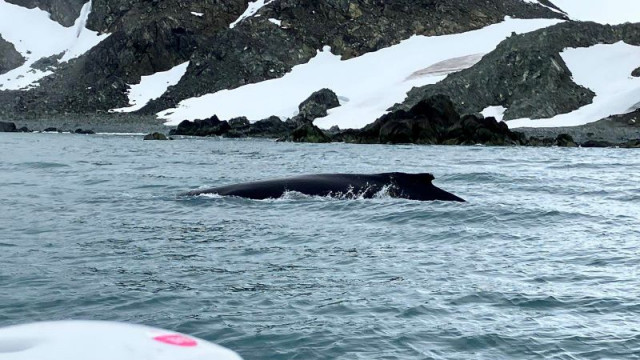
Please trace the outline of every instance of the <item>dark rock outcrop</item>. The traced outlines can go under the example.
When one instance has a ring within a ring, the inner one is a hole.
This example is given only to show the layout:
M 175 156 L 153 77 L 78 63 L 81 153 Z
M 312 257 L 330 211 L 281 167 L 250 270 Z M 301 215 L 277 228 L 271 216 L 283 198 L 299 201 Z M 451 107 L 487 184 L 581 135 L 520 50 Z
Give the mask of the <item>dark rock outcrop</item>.
M 91 130 L 86 130 L 79 128 L 74 131 L 75 134 L 91 135 L 95 134 L 95 131 Z
M 444 35 L 477 29 L 502 21 L 506 15 L 522 18 L 560 18 L 560 14 L 537 4 L 526 3 L 520 0 L 487 1 L 461 0 L 442 1 L 424 0 L 373 1 L 367 0 L 348 1 L 342 0 L 305 1 L 289 0 L 277 0 L 260 9 L 257 16 L 245 19 L 230 31 L 220 32 L 210 39 L 207 48 L 200 49 L 192 56 L 192 65 L 180 82 L 159 99 L 151 102 L 143 111 L 154 112 L 175 106 L 179 100 L 260 81 L 281 77 L 296 65 L 308 62 L 325 45 L 331 46 L 332 52 L 347 59 L 394 45 L 414 35 Z M 272 18 L 282 20 L 282 26 L 277 26 L 268 20 Z
M 590 90 L 574 83 L 570 71 L 559 54 L 566 48 L 588 47 L 599 43 L 610 44 L 621 41 L 640 46 L 640 24 L 627 24 L 616 26 L 601 25 L 594 23 L 566 22 L 530 33 L 512 36 L 504 41 L 492 52 L 484 56 L 480 62 L 473 67 L 451 75 L 438 84 L 412 89 L 403 103 L 395 106 L 394 110 L 410 108 L 422 100 L 437 94 L 449 95 L 460 113 L 477 113 L 489 106 L 503 106 L 507 108 L 504 118 L 506 120 L 524 117 L 535 118 L 547 118 L 572 111 L 591 102 L 595 94 Z
M 540 147 L 549 147 L 553 146 L 564 147 L 578 147 L 577 143 L 574 141 L 573 137 L 567 134 L 560 134 L 556 137 L 535 137 L 535 136 L 528 138 L 524 144 L 529 146 Z
M 249 120 L 245 117 L 237 117 L 239 118 L 235 118 L 228 120 L 229 124 L 232 129 L 247 129 L 251 124 Z
M 523 135 L 510 131 L 505 123 L 497 121 L 493 118 L 484 118 L 473 115 L 460 116 L 449 98 L 440 94 L 421 101 L 408 110 L 397 110 L 382 117 L 360 131 L 354 130 L 341 133 L 335 137 L 349 142 L 368 143 L 389 143 L 393 144 L 402 143 L 427 144 L 465 145 L 481 144 L 494 145 L 507 145 L 524 143 Z
M 561 147 L 577 147 L 577 145 L 572 136 L 571 136 L 567 134 L 560 134 L 556 137 L 555 141 L 555 145 Z
M 283 138 L 288 136 L 291 132 L 291 128 L 284 122 L 279 118 L 275 116 L 270 117 L 256 122 L 252 124 L 248 130 L 244 134 L 245 136 L 252 137 L 277 138 Z
M 0 132 L 16 132 L 17 130 L 15 123 L 9 122 L 0 122 Z
M 599 148 L 614 147 L 617 145 L 611 142 L 599 140 L 588 140 L 588 141 L 581 143 L 580 146 L 586 148 Z
M 633 139 L 635 140 L 630 140 L 626 142 L 621 144 L 620 146 L 624 148 L 632 148 L 637 149 L 635 148 L 640 148 L 640 139 Z
M 314 143 L 327 143 L 331 142 L 331 138 L 328 136 L 320 129 L 311 123 L 307 123 L 292 131 L 290 136 L 284 140 L 295 142 Z
M 25 60 L 20 53 L 16 50 L 14 45 L 5 40 L 0 35 L 0 75 L 3 74 L 20 66 L 25 62 Z
M 330 89 L 322 89 L 315 92 L 308 98 L 299 105 L 299 116 L 300 116 L 307 120 L 312 121 L 318 118 L 327 116 L 329 109 L 335 108 L 340 106 L 339 100 L 336 94 Z
M 9 92 L 0 92 L 0 113 L 9 116 L 17 113 L 20 117 L 38 118 L 67 113 L 86 113 L 105 112 L 112 108 L 126 107 L 129 101 L 126 95 L 128 84 L 137 84 L 142 76 L 168 70 L 177 65 L 189 61 L 196 50 L 210 48 L 215 33 L 229 31 L 229 26 L 246 8 L 247 0 L 233 0 L 198 2 L 187 2 L 183 0 L 144 1 L 128 0 L 94 0 L 87 27 L 111 35 L 84 55 L 67 63 L 58 64 L 55 73 L 41 80 L 38 88 L 31 91 Z M 13 0 L 26 3 L 45 2 L 40 0 Z M 191 11 L 204 13 L 202 17 L 192 15 Z M 14 100 L 17 96 L 21 97 L 19 103 Z M 217 44 L 222 48 L 230 44 Z
M 631 75 L 634 77 L 640 77 L 640 67 L 639 67 L 633 71 Z
M 207 136 L 220 136 L 225 134 L 232 128 L 227 121 L 222 121 L 215 115 L 210 118 L 204 120 L 186 121 L 186 120 L 180 123 L 177 128 L 170 131 L 170 135 L 200 136 L 202 137 Z
M 170 140 L 164 134 L 157 132 L 153 132 L 155 133 L 148 134 L 142 139 L 145 140 L 156 140 L 161 141 Z
M 309 61 L 324 45 L 330 45 L 333 52 L 347 59 L 395 44 L 415 34 L 436 35 L 456 33 L 476 29 L 502 21 L 505 15 L 523 18 L 562 17 L 557 13 L 539 5 L 516 0 L 491 2 L 474 0 L 453 0 L 445 2 L 429 0 L 398 0 L 393 2 L 362 0 L 351 1 L 339 0 L 308 1 L 276 0 L 261 8 L 257 16 L 249 17 L 230 30 L 229 25 L 243 13 L 248 4 L 248 0 L 232 0 L 200 2 L 179 0 L 94 0 L 87 27 L 111 35 L 82 57 L 60 65 L 54 74 L 42 80 L 38 89 L 21 92 L 0 93 L 0 114 L 35 118 L 67 113 L 92 113 L 127 106 L 127 84 L 136 84 L 142 76 L 166 70 L 187 61 L 191 62 L 186 74 L 177 85 L 139 112 L 152 114 L 170 107 L 187 98 L 283 76 L 294 66 Z M 63 23 L 72 24 L 85 0 L 11 0 L 24 6 L 39 6 L 50 12 Z M 282 20 L 282 27 L 271 23 L 270 18 Z M 195 17 L 191 12 L 203 13 Z

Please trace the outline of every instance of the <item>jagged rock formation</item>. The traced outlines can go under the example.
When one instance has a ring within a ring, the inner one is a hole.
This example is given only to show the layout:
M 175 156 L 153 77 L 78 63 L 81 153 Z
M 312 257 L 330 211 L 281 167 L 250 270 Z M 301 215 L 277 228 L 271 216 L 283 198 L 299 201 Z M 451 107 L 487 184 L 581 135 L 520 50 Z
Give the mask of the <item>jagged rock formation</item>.
M 457 110 L 465 114 L 478 113 L 488 106 L 502 106 L 508 109 L 503 116 L 505 120 L 523 117 L 538 118 L 547 118 L 574 110 L 591 102 L 595 94 L 590 90 L 575 84 L 571 78 L 571 73 L 560 55 L 563 49 L 570 47 L 586 47 L 601 43 L 610 44 L 620 41 L 633 45 L 640 45 L 640 24 L 628 24 L 616 26 L 599 25 L 595 23 L 565 22 L 552 27 L 521 35 L 511 36 L 473 67 L 451 75 L 440 83 L 413 89 L 402 104 L 396 105 L 393 109 L 408 109 L 423 100 L 437 94 L 444 94 L 450 97 L 456 105 Z
M 152 116 L 159 111 L 176 106 L 181 100 L 261 81 L 281 77 L 295 66 L 309 61 L 325 46 L 330 46 L 333 53 L 348 59 L 397 44 L 413 35 L 440 35 L 464 32 L 500 22 L 507 16 L 522 18 L 565 18 L 550 0 L 541 0 L 539 4 L 520 0 L 485 1 L 481 0 L 393 0 L 274 0 L 259 10 L 256 15 L 236 21 L 247 8 L 248 0 L 207 0 L 198 2 L 181 0 L 93 0 L 86 28 L 111 35 L 84 55 L 67 63 L 58 63 L 60 55 L 44 58 L 33 65 L 41 70 L 54 70 L 53 74 L 41 80 L 39 86 L 26 91 L 0 91 L 0 118 L 42 118 L 75 114 L 105 114 L 111 109 L 128 106 L 128 85 L 137 83 L 144 76 L 170 69 L 189 61 L 187 72 L 176 85 L 138 112 L 142 116 Z M 395 106 L 393 112 L 369 127 L 370 134 L 353 141 L 362 141 L 376 131 L 377 142 L 404 142 L 446 143 L 444 135 L 419 121 L 425 105 L 442 93 L 450 98 L 464 130 L 451 135 L 459 143 L 473 142 L 496 143 L 517 141 L 509 137 L 484 139 L 477 131 L 487 128 L 494 132 L 503 131 L 502 126 L 474 114 L 489 106 L 502 106 L 507 108 L 504 118 L 508 120 L 522 117 L 545 118 L 572 111 L 591 102 L 595 93 L 572 82 L 571 73 L 559 54 L 567 47 L 585 47 L 601 43 L 609 44 L 620 41 L 640 46 L 640 23 L 611 26 L 571 21 L 531 33 L 511 36 L 473 67 L 451 75 L 440 83 L 412 90 L 403 103 Z M 300 106 L 300 114 L 285 122 L 277 118 L 269 118 L 250 125 L 246 119 L 233 119 L 226 123 L 216 118 L 203 120 L 197 128 L 184 131 L 232 136 L 272 136 L 293 139 L 323 138 L 326 134 L 313 126 L 313 119 L 325 116 L 327 109 L 340 105 L 335 94 L 322 93 L 316 99 Z M 73 25 L 87 0 L 6 0 L 11 3 L 30 8 L 37 7 L 50 12 L 52 19 L 65 26 Z M 0 38 L 0 75 L 24 63 L 24 59 L 11 44 Z M 423 134 L 432 130 L 438 133 L 427 139 Z M 422 135 L 413 138 L 416 125 Z M 449 131 L 455 131 L 448 125 L 439 124 Z M 346 140 L 350 132 L 339 132 Z M 640 67 L 631 74 L 640 76 Z M 289 137 L 295 130 L 300 130 L 294 138 Z
M 339 100 L 336 94 L 330 89 L 322 89 L 314 93 L 299 105 L 299 115 L 305 119 L 311 121 L 321 117 L 327 116 L 328 110 L 340 106 Z
M 506 145 L 525 144 L 525 139 L 521 134 L 510 131 L 504 122 L 497 122 L 495 118 L 484 118 L 473 115 L 460 116 L 449 98 L 442 95 L 437 95 L 421 101 L 407 110 L 397 110 L 386 115 L 359 131 L 349 131 L 335 137 L 349 142 L 366 143 L 388 143 L 392 144 L 403 143 L 427 144 L 464 145 L 484 144 L 491 145 Z
M 0 92 L 0 116 L 40 117 L 58 114 L 103 112 L 128 105 L 127 84 L 137 83 L 141 76 L 167 70 L 183 62 L 190 61 L 186 76 L 159 99 L 150 103 L 141 113 L 151 114 L 175 105 L 182 99 L 282 76 L 294 66 L 308 61 L 325 45 L 331 46 L 333 52 L 347 58 L 357 56 L 395 44 L 415 34 L 440 35 L 477 29 L 503 20 L 505 15 L 523 18 L 556 18 L 562 16 L 547 8 L 518 0 L 492 2 L 473 0 L 438 1 L 430 0 L 399 0 L 391 2 L 366 0 L 327 0 L 319 1 L 275 0 L 260 10 L 259 16 L 246 18 L 230 30 L 229 25 L 241 15 L 247 6 L 247 0 L 192 2 L 181 0 L 144 1 L 124 0 L 94 0 L 87 25 L 89 29 L 112 35 L 82 57 L 60 66 L 54 74 L 42 80 L 38 89 L 18 92 Z M 73 23 L 65 19 L 80 10 L 81 0 L 57 0 L 49 2 L 37 0 L 12 0 L 28 6 L 42 6 L 66 24 Z M 269 19 L 281 20 L 280 27 Z
M 10 43 L 5 40 L 0 36 L 0 74 L 3 74 L 18 67 L 23 64 L 25 60 L 20 53 L 16 50 L 14 45 Z
M 11 122 L 0 122 L 0 132 L 16 132 L 17 130 L 15 123 Z
M 246 8 L 246 0 L 231 0 L 200 3 L 194 3 L 177 0 L 155 1 L 133 1 L 95 0 L 92 4 L 92 9 L 87 26 L 93 30 L 111 33 L 109 37 L 83 56 L 66 64 L 61 64 L 54 74 L 40 81 L 40 86 L 32 91 L 22 91 L 0 92 L 0 113 L 18 114 L 24 117 L 35 117 L 63 113 L 84 113 L 105 112 L 110 109 L 127 105 L 127 85 L 139 82 L 141 76 L 167 70 L 181 63 L 188 61 L 196 50 L 210 46 L 211 36 L 217 32 L 228 30 L 229 23 L 235 20 Z M 210 16 L 194 16 L 192 12 L 200 11 Z
M 209 48 L 199 50 L 194 54 L 192 64 L 180 83 L 171 89 L 160 99 L 149 104 L 142 112 L 153 113 L 176 105 L 179 100 L 260 81 L 281 77 L 294 66 L 308 61 L 325 45 L 331 46 L 332 52 L 347 59 L 393 45 L 415 34 L 426 35 L 441 35 L 469 31 L 502 21 L 506 15 L 522 18 L 559 18 L 559 14 L 546 8 L 517 0 L 510 0 L 495 2 L 484 2 L 473 0 L 459 0 L 443 2 L 430 0 L 399 0 L 391 2 L 366 0 L 349 1 L 341 0 L 306 1 L 288 0 L 277 0 L 260 10 L 259 17 L 247 18 L 229 31 L 218 33 L 212 40 Z M 274 25 L 269 19 L 281 20 L 281 26 Z

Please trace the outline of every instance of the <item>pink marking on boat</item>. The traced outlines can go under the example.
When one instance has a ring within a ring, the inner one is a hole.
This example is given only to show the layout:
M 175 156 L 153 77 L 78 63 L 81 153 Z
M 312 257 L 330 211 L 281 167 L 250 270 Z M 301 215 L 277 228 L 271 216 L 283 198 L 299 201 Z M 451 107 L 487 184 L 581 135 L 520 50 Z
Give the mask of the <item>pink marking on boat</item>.
M 178 334 L 169 334 L 167 335 L 163 335 L 152 338 L 157 341 L 161 342 L 165 344 L 183 347 L 194 347 L 198 345 L 197 341 L 182 335 Z

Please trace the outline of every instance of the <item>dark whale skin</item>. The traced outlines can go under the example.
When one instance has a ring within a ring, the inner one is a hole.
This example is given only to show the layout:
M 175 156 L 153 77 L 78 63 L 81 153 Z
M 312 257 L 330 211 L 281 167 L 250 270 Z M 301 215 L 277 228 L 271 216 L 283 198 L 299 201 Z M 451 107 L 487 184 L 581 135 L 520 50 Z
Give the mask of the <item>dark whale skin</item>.
M 188 192 L 183 195 L 192 196 L 207 194 L 216 194 L 222 196 L 231 196 L 259 200 L 274 198 L 280 198 L 286 192 L 293 191 L 312 196 L 333 196 L 347 198 L 361 197 L 366 198 L 371 198 L 381 191 L 385 189 L 391 197 L 422 201 L 448 201 L 465 202 L 462 198 L 441 189 L 433 185 L 434 176 L 428 173 L 412 174 L 394 172 L 392 173 L 370 174 L 325 174 L 307 175 L 288 178 L 268 180 L 244 183 Z

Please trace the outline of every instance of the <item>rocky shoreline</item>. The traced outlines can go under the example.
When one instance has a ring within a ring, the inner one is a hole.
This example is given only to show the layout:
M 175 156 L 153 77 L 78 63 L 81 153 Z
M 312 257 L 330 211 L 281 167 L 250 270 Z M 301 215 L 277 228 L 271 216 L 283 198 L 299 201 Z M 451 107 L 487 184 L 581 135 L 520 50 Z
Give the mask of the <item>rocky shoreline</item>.
M 321 89 L 299 105 L 299 114 L 284 121 L 274 116 L 253 123 L 245 118 L 237 118 L 226 121 L 214 116 L 208 119 L 192 121 L 184 121 L 176 127 L 169 127 L 153 116 L 122 114 L 95 114 L 83 115 L 73 114 L 43 119 L 19 119 L 12 121 L 0 121 L 0 132 L 32 132 L 53 131 L 83 134 L 106 133 L 124 133 L 147 134 L 147 140 L 162 140 L 171 139 L 164 134 L 175 136 L 196 136 L 200 137 L 217 136 L 229 138 L 271 138 L 279 141 L 315 143 L 342 142 L 361 144 L 404 144 L 408 143 L 428 145 L 471 145 L 512 146 L 613 147 L 640 148 L 640 110 L 624 115 L 613 116 L 591 124 L 575 127 L 535 128 L 525 128 L 510 130 L 505 123 L 490 117 L 485 118 L 478 114 L 461 115 L 456 109 L 455 105 L 447 96 L 438 95 L 425 99 L 408 110 L 396 109 L 362 129 L 341 130 L 335 127 L 329 130 L 321 130 L 313 124 L 314 120 L 327 115 L 327 110 L 340 106 L 337 97 L 331 90 Z
M 154 132 L 168 132 L 171 128 L 164 125 L 164 121 L 158 119 L 150 115 L 112 114 L 67 114 L 69 115 L 41 118 L 0 118 L 0 121 L 14 123 L 17 128 L 25 127 L 32 131 L 39 132 L 54 128 L 59 131 L 64 132 L 74 132 L 78 129 L 88 130 L 98 133 L 129 133 L 144 134 Z
M 94 133 L 133 134 L 170 134 L 175 127 L 164 126 L 162 123 L 151 117 L 141 117 L 143 121 L 139 123 L 128 122 L 124 121 L 112 122 L 111 116 L 96 116 L 91 115 L 81 118 L 76 118 L 72 120 L 64 119 L 19 120 L 15 122 L 16 133 L 25 128 L 30 132 L 43 132 L 48 129 L 55 129 L 60 132 L 75 133 L 77 129 Z M 577 146 L 588 147 L 625 147 L 630 143 L 640 139 L 640 128 L 626 127 L 616 127 L 604 124 L 590 124 L 583 126 L 574 127 L 542 128 L 522 128 L 516 130 L 528 138 L 546 139 L 546 142 L 541 141 L 537 144 L 519 144 L 525 146 L 557 146 L 556 140 L 559 135 L 568 134 Z M 267 138 L 277 140 L 294 141 L 294 139 L 288 139 L 268 134 L 256 133 L 246 138 Z M 355 142 L 342 139 L 333 138 L 334 142 Z M 321 131 L 328 136 L 336 135 L 329 131 Z M 219 135 L 228 138 L 237 138 L 238 136 Z M 185 136 L 198 136 L 196 135 L 181 135 Z M 211 134 L 205 136 L 217 136 Z

